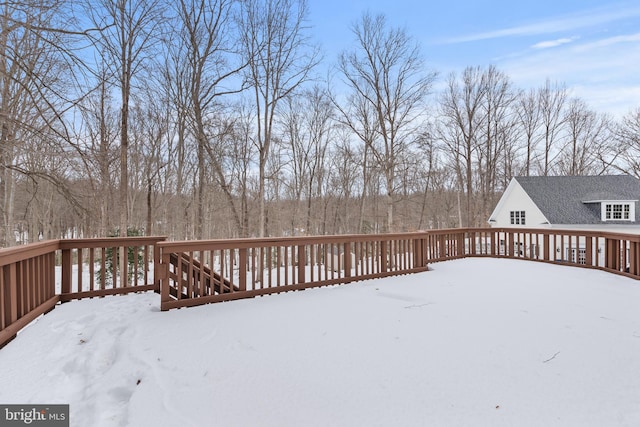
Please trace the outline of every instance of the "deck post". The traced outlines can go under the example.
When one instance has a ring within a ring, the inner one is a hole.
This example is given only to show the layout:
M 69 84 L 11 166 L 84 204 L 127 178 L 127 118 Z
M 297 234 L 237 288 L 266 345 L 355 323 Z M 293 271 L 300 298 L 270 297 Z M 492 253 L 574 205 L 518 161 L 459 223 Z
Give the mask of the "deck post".
M 352 269 L 351 262 L 351 247 L 350 242 L 345 242 L 344 245 L 343 257 L 344 259 L 344 265 L 343 265 L 345 277 L 351 277 L 351 267 Z
M 628 272 L 633 275 L 637 275 L 638 249 L 637 251 L 638 246 L 638 242 L 629 241 L 629 261 L 628 259 L 629 266 L 629 270 Z
M 424 239 L 414 238 L 413 241 L 413 263 L 416 268 L 424 267 L 425 262 L 423 249 L 424 245 Z
M 247 254 L 247 248 L 239 248 L 239 263 L 238 267 L 239 275 L 239 282 L 238 286 L 240 291 L 247 291 L 247 263 L 248 259 Z
M 298 283 L 306 283 L 305 271 L 306 269 L 306 245 L 297 245 L 297 259 L 298 279 Z
M 62 249 L 62 273 L 61 294 L 66 294 L 71 293 L 72 276 L 71 251 L 70 249 Z
M 387 272 L 388 265 L 387 246 L 387 241 L 383 239 L 380 243 L 380 271 L 383 272 Z
M 161 263 L 160 254 L 161 253 L 160 249 L 156 243 L 153 248 L 153 254 L 154 276 L 154 292 L 160 293 L 160 280 L 159 273 L 160 275 L 159 268 Z M 148 270 L 147 263 L 145 259 L 145 277 L 147 276 L 146 270 Z M 146 250 L 145 255 L 146 257 Z
M 8 295 L 5 295 L 5 311 L 8 315 L 4 318 L 8 325 L 12 324 L 18 320 L 18 297 L 17 274 L 16 262 L 4 266 L 4 277 L 5 289 L 8 290 Z
M 171 254 L 167 251 L 166 253 L 164 252 L 159 256 L 161 261 L 157 266 L 155 270 L 155 276 L 157 276 L 160 285 L 161 305 L 161 311 L 166 311 L 170 308 L 166 308 L 165 304 L 171 301 L 170 294 L 170 282 L 169 267 L 171 262 L 170 259 Z M 178 265 L 182 261 L 178 258 Z M 181 289 L 177 288 L 178 295 Z

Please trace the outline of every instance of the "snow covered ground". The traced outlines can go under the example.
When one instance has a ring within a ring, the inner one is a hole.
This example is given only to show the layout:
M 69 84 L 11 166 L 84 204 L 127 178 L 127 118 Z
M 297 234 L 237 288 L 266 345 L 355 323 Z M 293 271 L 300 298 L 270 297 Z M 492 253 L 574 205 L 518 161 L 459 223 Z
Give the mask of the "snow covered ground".
M 640 418 L 640 282 L 602 272 L 515 260 L 465 259 L 432 265 L 432 272 L 165 312 L 159 312 L 159 296 L 153 293 L 68 302 L 30 326 L 0 352 L 0 403 L 70 403 L 73 426 L 639 426 Z

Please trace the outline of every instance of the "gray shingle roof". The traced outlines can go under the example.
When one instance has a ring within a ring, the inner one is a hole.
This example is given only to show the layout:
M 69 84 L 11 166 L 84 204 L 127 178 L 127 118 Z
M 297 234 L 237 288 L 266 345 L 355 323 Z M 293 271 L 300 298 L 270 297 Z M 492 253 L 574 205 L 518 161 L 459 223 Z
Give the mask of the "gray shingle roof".
M 517 181 L 536 204 L 551 224 L 602 224 L 599 203 L 584 203 L 589 202 L 609 200 L 635 200 L 636 220 L 633 224 L 640 223 L 638 219 L 640 212 L 638 200 L 640 200 L 640 180 L 628 175 L 605 175 L 603 176 L 581 176 L 515 177 Z M 620 221 L 624 224 L 630 224 L 630 221 Z

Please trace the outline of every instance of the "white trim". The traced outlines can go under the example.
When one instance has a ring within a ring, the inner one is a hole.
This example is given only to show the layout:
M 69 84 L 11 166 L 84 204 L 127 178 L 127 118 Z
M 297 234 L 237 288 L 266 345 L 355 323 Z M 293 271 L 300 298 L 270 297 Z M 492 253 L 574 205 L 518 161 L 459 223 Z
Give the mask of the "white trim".
M 591 200 L 581 202 L 583 203 L 614 203 L 612 202 L 619 203 L 633 203 L 638 201 L 640 200 L 617 200 L 607 199 L 604 199 L 600 200 Z

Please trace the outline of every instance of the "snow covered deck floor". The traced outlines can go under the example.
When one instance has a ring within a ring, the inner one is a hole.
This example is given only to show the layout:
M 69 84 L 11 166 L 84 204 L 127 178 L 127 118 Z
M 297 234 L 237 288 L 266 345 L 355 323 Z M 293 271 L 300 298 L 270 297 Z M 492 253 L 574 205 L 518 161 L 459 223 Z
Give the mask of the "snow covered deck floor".
M 0 351 L 0 401 L 6 403 L 70 403 L 72 426 L 466 426 L 638 426 L 640 417 L 640 281 L 598 271 L 514 260 L 471 258 L 434 264 L 430 272 L 160 313 L 157 293 L 118 296 L 67 303 L 41 318 Z

